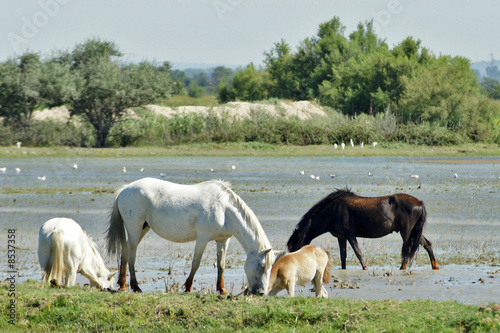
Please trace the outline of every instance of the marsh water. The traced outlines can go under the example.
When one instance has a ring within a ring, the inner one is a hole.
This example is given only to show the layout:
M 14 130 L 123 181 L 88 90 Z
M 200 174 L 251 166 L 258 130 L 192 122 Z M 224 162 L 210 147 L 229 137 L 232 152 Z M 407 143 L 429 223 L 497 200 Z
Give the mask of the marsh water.
M 319 200 L 336 189 L 347 187 L 361 196 L 379 196 L 396 193 L 407 193 L 424 201 L 428 212 L 428 220 L 423 234 L 433 242 L 440 270 L 432 271 L 426 252 L 422 248 L 411 268 L 404 272 L 399 271 L 401 238 L 395 233 L 379 239 L 358 239 L 369 269 L 363 272 L 352 250 L 348 247 L 348 270 L 340 270 L 337 240 L 326 233 L 312 242 L 322 246 L 332 253 L 334 259 L 333 280 L 326 288 L 331 298 L 456 300 L 463 303 L 480 304 L 500 301 L 500 158 L 460 158 L 446 159 L 395 157 L 344 157 L 338 154 L 330 157 L 149 157 L 113 158 L 0 158 L 0 168 L 8 168 L 0 174 L 0 244 L 5 244 L 8 229 L 15 229 L 18 284 L 28 279 L 41 280 L 41 272 L 37 261 L 38 230 L 42 223 L 53 217 L 69 217 L 78 222 L 97 243 L 108 267 L 117 268 L 117 260 L 105 254 L 104 239 L 109 211 L 114 198 L 113 192 L 123 185 L 143 177 L 153 177 L 179 183 L 191 184 L 210 179 L 221 179 L 231 182 L 234 190 L 255 212 L 274 248 L 282 251 L 299 218 Z M 171 243 L 150 232 L 139 246 L 136 266 L 140 287 L 146 292 L 174 291 L 183 284 L 190 269 L 194 243 Z M 245 280 L 243 265 L 246 256 L 240 244 L 233 237 L 227 253 L 226 288 L 235 294 L 240 293 Z M 194 283 L 195 292 L 211 292 L 215 289 L 216 263 L 215 242 L 207 247 Z M 2 277 L 7 275 L 7 255 L 1 255 L 0 262 Z M 296 294 L 306 296 L 313 295 L 309 286 L 298 288 Z M 81 285 L 88 281 L 80 275 L 77 280 Z

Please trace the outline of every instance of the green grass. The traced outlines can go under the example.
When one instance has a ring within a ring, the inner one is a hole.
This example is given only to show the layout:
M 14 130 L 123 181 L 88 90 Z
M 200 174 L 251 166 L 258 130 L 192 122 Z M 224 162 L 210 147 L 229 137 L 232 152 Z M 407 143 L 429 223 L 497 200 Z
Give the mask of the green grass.
M 479 332 L 500 330 L 498 305 L 492 305 L 488 308 L 449 302 L 441 302 L 421 300 L 407 301 L 373 301 L 307 298 L 303 297 L 289 298 L 228 296 L 192 294 L 142 294 L 102 292 L 84 287 L 75 287 L 67 289 L 54 289 L 37 282 L 29 281 L 16 286 L 16 298 L 8 296 L 8 285 L 4 281 L 0 286 L 0 331 L 24 331 L 64 332 L 73 331 L 114 331 L 137 332 L 165 331 L 174 332 L 194 331 L 201 332 L 265 331 L 282 332 L 326 332 L 349 331 L 374 332 Z M 15 300 L 17 318 L 14 325 L 8 323 L 9 319 L 8 305 L 11 299 Z
M 145 156 L 280 156 L 284 157 L 303 156 L 397 156 L 420 157 L 440 157 L 444 156 L 451 157 L 474 156 L 500 156 L 500 146 L 496 144 L 467 144 L 452 146 L 429 146 L 401 144 L 396 145 L 390 144 L 380 144 L 374 149 L 367 147 L 359 150 L 359 147 L 334 150 L 332 145 L 314 145 L 306 146 L 284 145 L 277 145 L 254 142 L 246 143 L 206 143 L 179 145 L 163 147 L 92 148 L 56 147 L 23 147 L 17 150 L 14 146 L 0 147 L 0 157 L 4 158 L 11 157 L 94 157 L 122 157 Z

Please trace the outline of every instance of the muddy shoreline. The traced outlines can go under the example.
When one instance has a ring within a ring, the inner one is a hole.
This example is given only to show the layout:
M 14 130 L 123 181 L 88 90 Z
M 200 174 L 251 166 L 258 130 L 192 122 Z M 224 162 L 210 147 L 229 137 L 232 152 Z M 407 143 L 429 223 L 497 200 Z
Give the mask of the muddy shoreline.
M 347 186 L 359 195 L 374 196 L 403 192 L 425 201 L 429 220 L 423 234 L 433 242 L 440 270 L 431 270 L 427 255 L 422 248 L 409 272 L 399 272 L 401 240 L 399 234 L 392 234 L 380 239 L 358 239 L 368 265 L 369 271 L 361 270 L 352 250 L 348 247 L 348 270 L 339 270 L 338 243 L 330 234 L 319 237 L 312 242 L 325 247 L 334 257 L 333 282 L 326 286 L 330 298 L 383 299 L 414 299 L 453 300 L 468 304 L 483 304 L 500 300 L 500 241 L 497 236 L 500 231 L 500 187 L 498 159 L 489 158 L 487 163 L 475 163 L 484 160 L 467 158 L 454 162 L 432 159 L 432 164 L 421 159 L 385 157 L 304 157 L 300 158 L 246 157 L 132 157 L 128 158 L 8 158 L 1 161 L 8 171 L 0 174 L 0 213 L 1 219 L 0 238 L 6 239 L 8 228 L 16 228 L 18 283 L 31 279 L 40 280 L 41 275 L 36 254 L 39 226 L 47 220 L 59 216 L 73 218 L 95 239 L 109 268 L 117 267 L 116 259 L 104 254 L 104 236 L 110 207 L 114 197 L 113 190 L 142 177 L 158 177 L 164 172 L 168 181 L 190 184 L 209 179 L 223 179 L 231 182 L 235 191 L 254 210 L 274 248 L 281 251 L 300 217 L 316 202 L 335 189 Z M 189 273 L 194 243 L 179 244 L 166 241 L 150 232 L 138 248 L 136 268 L 139 281 L 144 292 L 162 292 L 179 288 Z M 245 255 L 241 245 L 233 238 L 228 249 L 225 279 L 227 289 L 236 294 L 240 293 L 245 280 L 243 266 Z M 205 252 L 200 269 L 195 276 L 195 292 L 213 292 L 215 283 L 215 244 L 211 243 Z M 312 295 L 309 286 L 299 288 L 295 294 L 306 296 Z M 0 267 L 6 267 L 6 255 L 0 258 Z M 83 285 L 87 281 L 79 275 L 77 281 Z M 410 178 L 410 174 L 420 174 L 419 180 Z M 320 176 L 319 180 L 309 178 L 312 174 Z M 6 278 L 6 271 L 2 269 L 2 279 Z M 74 163 L 78 164 L 77 171 L 72 168 Z M 46 175 L 46 181 L 37 179 Z M 127 173 L 121 171 L 125 165 Z

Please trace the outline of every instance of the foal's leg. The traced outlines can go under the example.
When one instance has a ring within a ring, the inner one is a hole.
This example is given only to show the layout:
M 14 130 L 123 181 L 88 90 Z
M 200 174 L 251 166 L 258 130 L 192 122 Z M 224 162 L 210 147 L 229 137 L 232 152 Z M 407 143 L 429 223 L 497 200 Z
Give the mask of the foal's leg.
M 295 277 L 291 277 L 293 278 L 287 279 L 286 283 L 286 287 L 288 294 L 289 297 L 294 297 L 295 285 L 296 284 Z
M 203 253 L 207 245 L 209 240 L 208 236 L 199 236 L 197 240 L 196 241 L 195 248 L 193 256 L 192 265 L 191 271 L 184 285 L 185 287 L 185 292 L 190 292 L 192 291 L 192 287 L 194 276 L 196 272 L 199 267 Z
M 216 287 L 220 294 L 228 294 L 227 290 L 225 289 L 224 282 L 223 274 L 224 274 L 226 259 L 226 254 L 227 248 L 229 244 L 230 238 L 228 238 L 228 239 L 216 241 L 217 247 L 217 266 L 218 270 L 217 281 Z
M 339 248 L 340 255 L 341 261 L 342 269 L 346 269 L 346 265 L 347 249 L 347 239 L 345 238 L 338 238 Z
M 368 267 L 365 265 L 359 245 L 355 236 L 349 235 L 348 234 L 347 238 L 357 257 L 361 264 L 363 270 L 368 270 Z
M 431 241 L 430 241 L 423 236 L 422 236 L 421 240 L 421 244 L 428 253 L 431 263 L 432 269 L 437 270 L 439 269 L 433 252 L 432 245 Z
M 322 272 L 318 270 L 312 281 L 313 284 L 316 297 L 324 297 L 323 295 L 323 291 L 324 289 L 322 285 L 323 276 L 323 272 Z

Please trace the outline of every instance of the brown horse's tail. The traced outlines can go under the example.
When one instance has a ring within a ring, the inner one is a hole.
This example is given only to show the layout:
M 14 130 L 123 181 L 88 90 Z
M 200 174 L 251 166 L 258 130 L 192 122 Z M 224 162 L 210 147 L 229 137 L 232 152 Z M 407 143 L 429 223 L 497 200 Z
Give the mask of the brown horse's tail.
M 333 265 L 333 258 L 330 253 L 326 250 L 324 250 L 326 253 L 328 257 L 328 261 L 324 271 L 323 278 L 323 282 L 324 284 L 328 284 L 330 281 L 331 273 L 331 269 Z
M 48 265 L 43 270 L 43 278 L 44 282 L 49 282 L 56 279 L 57 285 L 62 285 L 63 275 L 66 269 L 64 262 L 64 243 L 62 237 L 62 230 L 57 230 L 52 233 L 51 239 L 50 256 Z
M 405 253 L 403 253 L 404 260 L 409 263 L 412 261 L 417 251 L 418 251 L 427 217 L 427 213 L 425 207 L 422 202 L 420 214 L 417 219 L 416 223 L 410 234 L 407 245 L 408 252 L 405 259 Z

